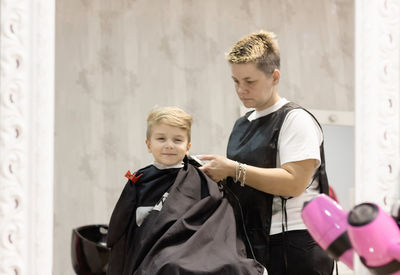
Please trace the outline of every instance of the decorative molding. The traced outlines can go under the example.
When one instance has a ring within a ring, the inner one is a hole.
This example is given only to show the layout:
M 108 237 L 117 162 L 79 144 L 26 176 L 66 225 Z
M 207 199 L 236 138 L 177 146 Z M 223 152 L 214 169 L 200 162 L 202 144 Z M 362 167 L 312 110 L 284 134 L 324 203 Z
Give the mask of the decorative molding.
M 53 209 L 52 205 L 53 187 L 54 83 L 54 0 L 23 1 L 19 0 L 0 0 L 0 128 L 0 275 L 22 275 L 27 274 L 42 275 L 51 275 L 52 259 Z
M 400 29 L 399 12 L 400 0 L 382 0 L 378 1 L 356 0 L 355 5 L 355 36 L 355 67 L 356 71 L 355 92 L 355 130 L 355 139 L 356 196 L 355 200 L 356 204 L 367 201 L 375 202 L 388 212 L 393 204 L 399 199 L 399 96 L 399 48 Z M 355 266 L 355 274 L 370 274 L 358 261 Z
M 400 28 L 399 19 L 399 0 L 376 1 L 358 0 L 356 4 L 356 197 L 356 203 L 367 200 L 376 202 L 388 211 L 395 200 L 399 199 L 398 185 L 399 173 L 398 169 L 399 149 L 399 98 L 398 94 L 399 88 L 399 32 Z
M 0 40 L 0 139 L 0 258 L 0 274 L 26 274 L 26 263 L 27 255 L 26 251 L 27 245 L 27 211 L 28 207 L 27 202 L 26 188 L 23 179 L 28 177 L 27 165 L 28 161 L 28 153 L 27 126 L 28 120 L 27 105 L 28 85 L 27 62 L 28 40 L 26 36 L 28 23 L 28 8 L 26 2 L 20 1 L 1 1 L 0 14 L 1 23 Z

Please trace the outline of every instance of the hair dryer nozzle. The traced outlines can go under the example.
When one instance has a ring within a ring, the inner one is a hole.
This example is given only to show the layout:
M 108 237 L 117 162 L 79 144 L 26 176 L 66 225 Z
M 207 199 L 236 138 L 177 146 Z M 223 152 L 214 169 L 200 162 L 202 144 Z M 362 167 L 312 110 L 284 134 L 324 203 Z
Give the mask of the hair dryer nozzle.
M 346 264 L 349 268 L 353 269 L 353 251 L 347 235 L 347 214 L 337 202 L 325 194 L 320 194 L 319 196 L 304 204 L 302 212 L 302 219 L 310 234 L 319 245 L 332 257 L 340 260 Z

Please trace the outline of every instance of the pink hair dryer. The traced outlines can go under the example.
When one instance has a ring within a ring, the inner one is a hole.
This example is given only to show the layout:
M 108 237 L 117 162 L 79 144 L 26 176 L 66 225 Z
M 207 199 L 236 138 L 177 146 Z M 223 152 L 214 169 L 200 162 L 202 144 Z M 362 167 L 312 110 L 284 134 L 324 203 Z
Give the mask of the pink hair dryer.
M 348 215 L 348 235 L 354 249 L 359 256 L 362 263 L 374 274 L 400 274 L 400 232 L 397 223 L 390 215 L 386 213 L 377 205 L 373 203 L 361 203 L 353 208 Z
M 354 253 L 349 239 L 347 233 L 347 214 L 344 210 L 335 200 L 324 194 L 320 194 L 315 198 L 305 203 L 301 213 L 303 221 L 307 228 L 310 234 L 323 250 L 334 259 L 339 260 L 346 264 L 351 269 L 353 269 L 353 255 Z

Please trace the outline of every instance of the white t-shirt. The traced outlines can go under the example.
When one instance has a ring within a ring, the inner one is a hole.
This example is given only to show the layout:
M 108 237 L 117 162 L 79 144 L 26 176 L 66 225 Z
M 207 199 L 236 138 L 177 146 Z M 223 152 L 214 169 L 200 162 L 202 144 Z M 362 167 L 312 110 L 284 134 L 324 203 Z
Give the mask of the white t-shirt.
M 285 163 L 310 159 L 314 159 L 318 162 L 314 172 L 316 172 L 320 164 L 320 146 L 323 140 L 322 132 L 318 124 L 307 112 L 302 109 L 295 109 L 288 113 L 283 123 L 278 140 L 277 163 L 277 167 L 281 167 L 281 165 Z M 301 217 L 301 212 L 304 202 L 313 198 L 319 194 L 318 180 L 316 180 L 299 196 L 288 199 L 286 203 L 287 219 L 287 231 L 306 229 Z M 282 232 L 282 213 L 281 198 L 276 195 L 273 200 L 271 228 L 270 235 L 277 234 Z M 289 101 L 282 97 L 276 104 L 262 111 L 254 111 L 248 118 L 250 121 L 269 114 L 279 109 Z

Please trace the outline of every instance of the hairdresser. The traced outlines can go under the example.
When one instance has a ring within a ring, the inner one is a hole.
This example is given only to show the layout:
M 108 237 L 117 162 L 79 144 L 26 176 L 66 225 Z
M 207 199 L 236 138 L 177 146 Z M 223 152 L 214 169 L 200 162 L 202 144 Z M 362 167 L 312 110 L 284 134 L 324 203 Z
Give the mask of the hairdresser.
M 235 123 L 228 142 L 227 157 L 215 155 L 202 155 L 200 159 L 208 162 L 201 169 L 216 182 L 225 180 L 228 188 L 240 202 L 242 222 L 246 225 L 244 232 L 249 240 L 248 255 L 252 255 L 267 268 L 269 275 L 296 275 L 333 274 L 333 261 L 317 244 L 308 233 L 301 217 L 301 211 L 304 203 L 322 193 L 328 193 L 328 185 L 324 166 L 323 149 L 323 136 L 319 123 L 310 113 L 298 105 L 280 96 L 278 92 L 278 86 L 281 75 L 280 70 L 280 53 L 275 35 L 270 32 L 260 31 L 246 36 L 234 44 L 227 56 L 237 96 L 246 108 L 254 109 L 238 119 Z

